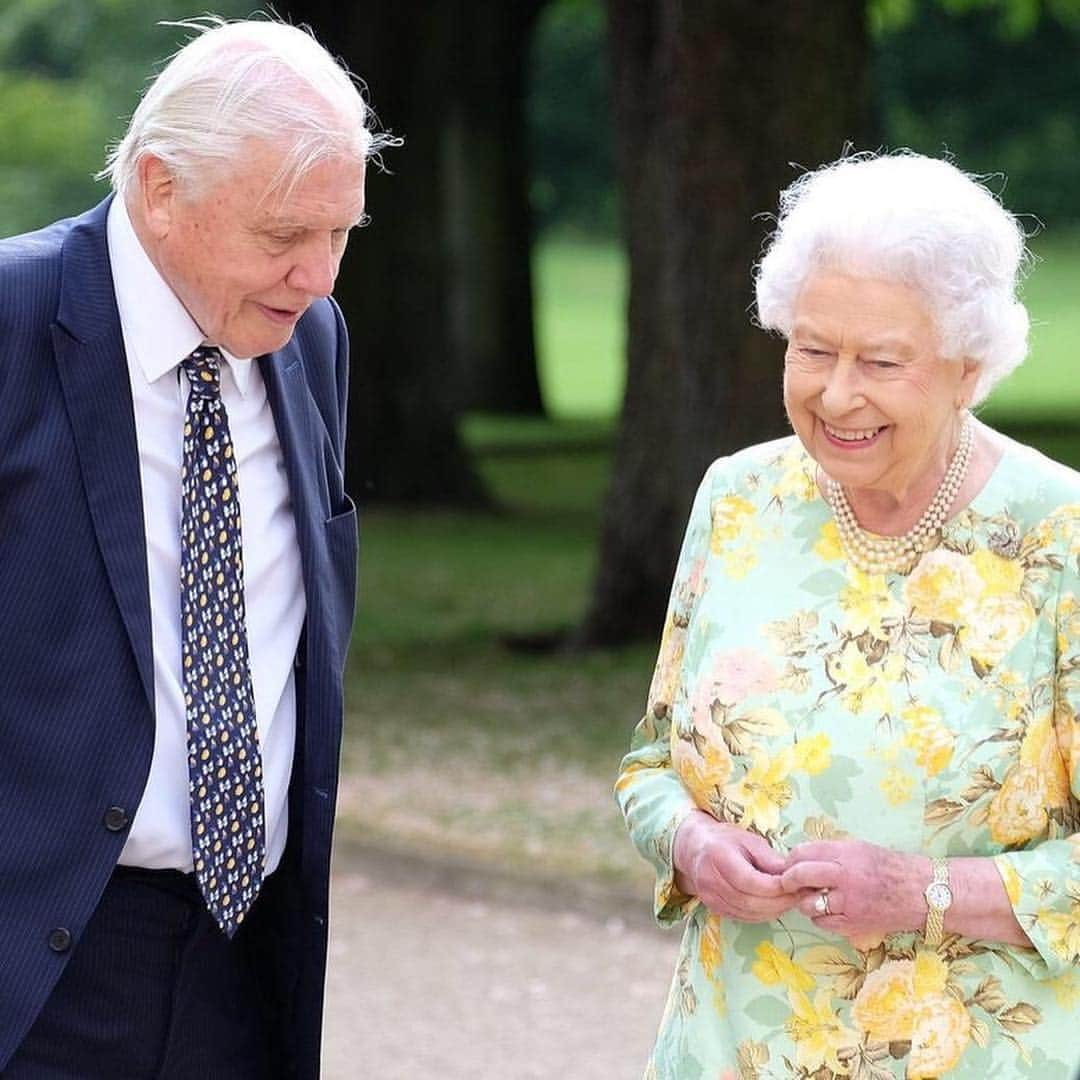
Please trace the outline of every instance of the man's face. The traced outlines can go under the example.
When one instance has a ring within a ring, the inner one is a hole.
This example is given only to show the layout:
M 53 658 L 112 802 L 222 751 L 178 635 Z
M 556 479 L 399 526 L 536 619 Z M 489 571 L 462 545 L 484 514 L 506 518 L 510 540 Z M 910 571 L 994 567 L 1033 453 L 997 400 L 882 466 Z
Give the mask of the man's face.
M 331 294 L 350 229 L 362 219 L 364 204 L 364 165 L 354 160 L 331 159 L 314 166 L 286 195 L 267 193 L 285 152 L 270 142 L 252 141 L 241 163 L 198 194 L 188 194 L 175 183 L 164 164 L 151 158 L 142 171 L 142 205 L 154 263 L 210 343 L 220 345 L 235 356 L 255 357 L 286 345 L 299 318 L 315 299 Z

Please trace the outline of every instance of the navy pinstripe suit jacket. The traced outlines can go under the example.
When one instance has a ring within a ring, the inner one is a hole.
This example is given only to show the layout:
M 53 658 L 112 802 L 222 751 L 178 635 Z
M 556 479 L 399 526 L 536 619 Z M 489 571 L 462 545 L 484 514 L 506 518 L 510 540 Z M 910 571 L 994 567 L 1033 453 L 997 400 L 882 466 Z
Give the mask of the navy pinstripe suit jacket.
M 130 386 L 105 243 L 108 200 L 83 216 L 0 243 L 0 916 L 0 1071 L 27 1032 L 71 954 L 62 947 L 66 931 L 75 945 L 118 859 L 127 831 L 117 821 L 134 817 L 148 775 L 154 736 L 150 609 L 139 473 Z M 356 514 L 343 489 L 342 471 L 348 353 L 344 325 L 336 305 L 322 300 L 307 311 L 286 348 L 259 359 L 283 450 L 296 520 L 308 611 L 298 659 L 298 725 L 287 852 L 245 928 L 251 937 L 280 1046 L 274 1048 L 281 1076 L 317 1077 L 325 959 L 330 846 L 341 728 L 342 673 L 353 617 L 357 547 Z

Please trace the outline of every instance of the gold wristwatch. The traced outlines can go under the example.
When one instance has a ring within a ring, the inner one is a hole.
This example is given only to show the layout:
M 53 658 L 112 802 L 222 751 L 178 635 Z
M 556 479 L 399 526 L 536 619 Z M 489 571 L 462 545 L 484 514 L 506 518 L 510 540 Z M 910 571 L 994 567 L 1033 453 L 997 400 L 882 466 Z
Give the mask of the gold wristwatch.
M 953 900 L 950 884 L 949 870 L 947 860 L 943 858 L 931 858 L 933 878 L 924 891 L 924 895 L 928 909 L 924 933 L 925 944 L 936 948 L 941 942 L 943 934 L 943 925 L 944 913 L 951 905 Z

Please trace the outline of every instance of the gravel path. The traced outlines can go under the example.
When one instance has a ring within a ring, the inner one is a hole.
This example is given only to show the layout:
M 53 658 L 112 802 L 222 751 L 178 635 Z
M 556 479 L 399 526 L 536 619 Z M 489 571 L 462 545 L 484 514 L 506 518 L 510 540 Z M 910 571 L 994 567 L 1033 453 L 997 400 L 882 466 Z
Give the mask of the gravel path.
M 324 1063 L 324 1080 L 635 1080 L 640 1077 L 663 1006 L 675 959 L 677 936 L 657 930 L 623 900 L 542 885 L 481 877 L 470 870 L 354 852 L 338 858 L 335 871 Z

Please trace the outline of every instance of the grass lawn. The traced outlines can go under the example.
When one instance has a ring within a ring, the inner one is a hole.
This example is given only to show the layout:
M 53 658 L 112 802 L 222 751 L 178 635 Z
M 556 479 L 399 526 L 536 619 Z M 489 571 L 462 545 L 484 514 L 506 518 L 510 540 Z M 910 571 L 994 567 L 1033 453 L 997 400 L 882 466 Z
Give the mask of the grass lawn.
M 516 651 L 506 646 L 509 635 L 538 635 L 572 625 L 583 613 L 591 578 L 600 506 L 608 475 L 608 447 L 621 389 L 624 264 L 616 247 L 561 240 L 540 247 L 537 257 L 542 382 L 554 421 L 472 416 L 464 426 L 486 480 L 504 509 L 496 514 L 376 510 L 365 514 L 358 623 L 348 674 L 345 767 L 340 804 L 342 832 L 395 849 L 460 857 L 518 870 L 599 878 L 648 895 L 649 872 L 629 847 L 611 796 L 611 783 L 645 699 L 654 645 L 588 656 Z M 1032 359 L 996 393 L 986 413 L 991 422 L 1041 424 L 1033 440 L 1055 455 L 1080 466 L 1080 382 L 1071 372 L 1080 333 L 1080 240 L 1079 236 L 1044 244 L 1026 291 L 1034 323 Z
M 555 418 L 569 420 L 612 420 L 617 414 L 622 392 L 626 263 L 617 244 L 556 239 L 539 245 L 535 259 L 538 302 L 538 342 L 541 355 L 541 381 L 548 409 Z M 984 411 L 989 422 L 1052 420 L 1080 427 L 1080 380 L 1075 373 L 1080 342 L 1080 234 L 1066 234 L 1033 242 L 1036 259 L 1022 291 L 1032 319 L 1031 350 L 1027 361 L 997 389 Z
M 597 878 L 648 894 L 647 873 L 627 842 L 610 793 L 614 775 L 644 701 L 653 660 L 652 646 L 586 656 L 511 650 L 505 638 L 568 627 L 581 617 L 591 576 L 599 504 L 609 463 L 604 450 L 542 448 L 531 453 L 490 454 L 481 461 L 486 479 L 505 508 L 497 515 L 381 510 L 368 513 L 364 525 L 360 612 L 348 674 L 345 766 L 338 816 L 345 834 L 401 850 L 463 857 L 512 869 Z

